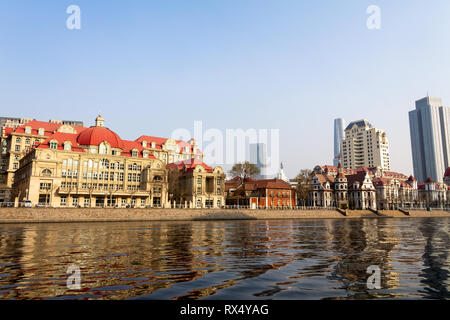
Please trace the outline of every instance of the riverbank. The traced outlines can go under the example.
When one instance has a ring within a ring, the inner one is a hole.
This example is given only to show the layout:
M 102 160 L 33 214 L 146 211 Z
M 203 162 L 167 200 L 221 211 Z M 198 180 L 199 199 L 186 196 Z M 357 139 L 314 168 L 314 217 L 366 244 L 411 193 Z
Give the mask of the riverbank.
M 416 210 L 409 212 L 409 216 L 399 211 L 378 211 L 378 213 L 363 210 L 355 211 L 346 210 L 345 214 L 334 210 L 261 210 L 239 209 L 228 210 L 216 209 L 138 209 L 94 208 L 0 208 L 0 224 L 11 223 L 36 223 L 59 222 L 86 222 L 131 221 L 190 221 L 213 220 L 265 220 L 288 219 L 344 219 L 367 218 L 398 218 L 431 217 L 450 217 L 450 212 L 437 210 L 427 211 L 426 210 L 420 211 Z

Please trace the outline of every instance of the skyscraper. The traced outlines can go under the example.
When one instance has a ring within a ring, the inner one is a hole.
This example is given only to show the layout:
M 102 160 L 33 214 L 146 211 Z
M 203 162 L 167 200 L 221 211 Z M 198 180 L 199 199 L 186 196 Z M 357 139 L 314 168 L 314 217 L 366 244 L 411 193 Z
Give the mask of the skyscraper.
M 338 166 L 339 162 L 343 160 L 342 159 L 341 145 L 344 138 L 344 134 L 345 120 L 341 118 L 339 118 L 334 120 L 334 155 L 333 162 L 334 166 Z
M 386 133 L 382 130 L 374 127 L 365 119 L 351 122 L 345 129 L 345 137 L 342 143 L 342 151 L 343 167 L 350 169 L 356 169 L 362 167 L 379 167 L 385 170 L 390 170 L 389 144 Z
M 249 144 L 249 154 L 250 152 L 249 161 L 252 163 L 256 164 L 256 165 L 260 170 L 260 174 L 254 178 L 261 179 L 265 179 L 266 177 L 267 159 L 267 151 L 266 144 L 262 143 L 255 143 L 253 144 Z
M 410 132 L 413 161 L 414 175 L 419 182 L 423 182 L 427 179 L 430 178 L 437 182 L 442 182 L 445 170 L 450 164 L 450 108 L 442 106 L 441 98 L 433 98 L 428 96 L 420 100 L 416 101 L 416 109 L 409 112 Z

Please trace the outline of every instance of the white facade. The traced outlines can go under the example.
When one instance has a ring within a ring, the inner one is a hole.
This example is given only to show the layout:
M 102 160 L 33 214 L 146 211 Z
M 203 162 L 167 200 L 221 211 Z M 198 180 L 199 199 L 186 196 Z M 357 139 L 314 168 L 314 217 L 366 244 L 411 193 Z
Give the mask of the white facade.
M 349 123 L 345 131 L 345 137 L 341 144 L 342 152 L 343 167 L 350 169 L 354 169 L 362 167 L 379 167 L 385 170 L 390 170 L 390 166 L 389 145 L 386 133 L 382 130 L 375 128 L 366 120 L 360 120 Z
M 411 143 L 413 159 L 414 175 L 420 182 L 424 182 L 428 177 L 435 181 L 442 182 L 445 169 L 450 166 L 450 108 L 442 106 L 441 98 L 426 97 L 420 100 L 416 101 L 416 110 L 410 111 L 409 114 Z

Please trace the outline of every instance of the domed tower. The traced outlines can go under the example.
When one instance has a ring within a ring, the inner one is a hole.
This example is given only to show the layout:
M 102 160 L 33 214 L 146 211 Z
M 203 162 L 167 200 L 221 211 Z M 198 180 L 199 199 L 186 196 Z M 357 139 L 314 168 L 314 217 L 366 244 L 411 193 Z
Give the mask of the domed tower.
M 119 135 L 104 126 L 104 119 L 99 115 L 95 120 L 95 126 L 91 126 L 90 128 L 84 130 L 78 135 L 76 139 L 78 144 L 82 146 L 94 146 L 98 147 L 98 153 L 105 154 L 110 154 L 115 148 L 115 152 L 117 152 L 124 149 L 124 145 Z
M 336 203 L 339 208 L 348 207 L 348 198 L 347 193 L 348 187 L 347 183 L 348 183 L 347 179 L 344 173 L 344 169 L 341 162 L 339 162 L 338 169 L 338 173 L 335 179 L 335 193 Z
M 95 126 L 98 127 L 104 127 L 104 118 L 99 114 L 95 120 Z

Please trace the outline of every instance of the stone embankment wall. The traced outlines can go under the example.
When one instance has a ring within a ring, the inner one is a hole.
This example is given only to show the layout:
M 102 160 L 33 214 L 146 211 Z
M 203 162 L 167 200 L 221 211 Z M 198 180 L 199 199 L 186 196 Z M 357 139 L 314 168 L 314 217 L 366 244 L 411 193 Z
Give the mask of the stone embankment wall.
M 324 219 L 343 218 L 347 219 L 358 218 L 399 217 L 409 217 L 399 211 L 379 211 L 380 216 L 370 211 L 347 211 L 347 217 L 335 210 L 260 210 L 238 209 L 232 210 L 210 209 L 150 209 L 80 208 L 0 208 L 0 223 L 70 222 L 135 221 L 185 221 L 208 220 L 247 220 L 288 219 Z M 450 217 L 450 212 L 446 211 L 410 211 L 410 217 Z

